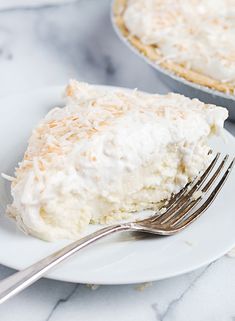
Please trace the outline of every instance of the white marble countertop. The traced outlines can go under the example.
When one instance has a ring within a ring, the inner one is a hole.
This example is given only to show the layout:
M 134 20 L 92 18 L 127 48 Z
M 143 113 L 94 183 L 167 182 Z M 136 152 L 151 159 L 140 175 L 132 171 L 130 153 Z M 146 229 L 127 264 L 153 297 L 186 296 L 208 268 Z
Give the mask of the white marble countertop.
M 10 9 L 6 1 L 0 8 L 0 96 L 11 94 L 49 85 L 65 84 L 70 77 L 94 83 L 117 85 L 164 93 L 169 90 L 161 84 L 153 70 L 128 50 L 119 40 L 112 29 L 109 17 L 109 0 L 96 0 L 64 1 L 49 0 L 37 1 L 37 6 L 31 5 L 29 0 L 25 6 L 22 0 L 16 5 L 17 1 L 9 1 Z M 140 287 L 135 285 L 121 286 L 101 286 L 95 290 L 83 285 L 60 282 L 44 279 L 39 281 L 19 295 L 0 306 L 0 321 L 64 321 L 68 320 L 137 321 L 145 320 L 196 321 L 202 320 L 213 321 L 235 321 L 235 255 L 227 255 L 213 263 L 192 273 L 146 285 L 144 290 L 140 291 Z M 0 279 L 9 275 L 14 271 L 0 265 Z M 235 136 L 235 124 L 227 123 L 229 129 Z

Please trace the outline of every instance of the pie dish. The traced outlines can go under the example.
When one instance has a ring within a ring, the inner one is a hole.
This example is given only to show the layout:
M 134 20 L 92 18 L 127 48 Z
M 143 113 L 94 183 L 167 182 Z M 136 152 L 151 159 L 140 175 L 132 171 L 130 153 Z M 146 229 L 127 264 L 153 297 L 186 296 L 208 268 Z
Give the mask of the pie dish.
M 206 167 L 211 159 L 208 142 L 209 137 L 219 133 L 228 114 L 225 108 L 205 104 L 196 99 L 190 99 L 178 94 L 159 95 L 118 89 L 111 92 L 101 88 L 72 80 L 66 89 L 66 105 L 62 108 L 57 107 L 51 110 L 33 131 L 23 159 L 15 171 L 15 177 L 4 176 L 12 181 L 13 204 L 8 207 L 7 213 L 16 220 L 18 226 L 25 232 L 45 240 L 51 240 L 67 238 L 76 239 L 85 231 L 89 224 L 106 223 L 132 216 L 134 212 L 151 208 L 158 208 L 161 201 L 169 199 L 173 193 L 177 193 Z
M 235 23 L 234 0 L 219 0 L 215 3 L 210 0 L 196 1 L 153 0 L 149 1 L 139 0 L 115 0 L 113 8 L 114 14 L 114 21 L 119 30 L 132 46 L 149 59 L 164 69 L 193 83 L 213 89 L 233 96 L 235 92 L 235 43 L 234 39 L 235 29 Z

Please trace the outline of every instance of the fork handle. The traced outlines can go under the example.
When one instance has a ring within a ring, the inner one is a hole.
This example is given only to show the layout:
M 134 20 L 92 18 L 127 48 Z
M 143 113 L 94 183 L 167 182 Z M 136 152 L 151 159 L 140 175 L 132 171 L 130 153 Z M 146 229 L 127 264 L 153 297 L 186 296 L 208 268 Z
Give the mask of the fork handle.
M 10 276 L 0 282 L 0 304 L 12 297 L 39 279 L 48 271 L 83 248 L 99 239 L 104 237 L 115 232 L 127 230 L 131 230 L 131 224 L 120 224 L 103 228 L 85 237 L 66 246 L 60 250 L 37 262 L 25 269 L 21 271 L 17 272 Z

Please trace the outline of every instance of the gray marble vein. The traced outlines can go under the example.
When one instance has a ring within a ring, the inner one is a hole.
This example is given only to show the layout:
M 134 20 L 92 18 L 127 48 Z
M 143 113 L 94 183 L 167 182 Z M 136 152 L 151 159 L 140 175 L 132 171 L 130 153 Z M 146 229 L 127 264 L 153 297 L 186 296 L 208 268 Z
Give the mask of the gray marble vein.
M 112 28 L 110 20 L 110 0 L 72 0 L 65 3 L 59 3 L 54 5 L 24 6 L 0 9 L 0 96 L 8 95 L 45 86 L 65 84 L 69 78 L 75 78 L 93 83 L 124 86 L 146 90 L 152 92 L 166 93 L 170 90 L 159 81 L 155 72 L 127 48 L 118 38 Z M 95 320 L 134 321 L 196 321 L 200 320 L 213 321 L 228 321 L 235 320 L 235 258 L 223 257 L 212 264 L 193 272 L 170 279 L 156 282 L 142 291 L 137 290 L 136 285 L 101 286 L 96 290 L 91 290 L 88 286 L 43 279 L 4 304 L 0 306 L 0 321 L 49 321 L 82 320 L 91 321 Z M 0 278 L 6 277 L 15 271 L 0 265 Z M 235 124 L 227 122 L 226 126 L 235 136 Z
M 157 304 L 153 304 L 152 306 L 155 311 L 156 313 L 157 311 L 157 320 L 159 321 L 163 321 L 167 318 L 170 313 L 175 307 L 191 289 L 200 278 L 206 273 L 209 268 L 214 262 L 202 269 L 202 270 L 195 278 L 192 282 L 188 284 L 187 288 L 181 293 L 179 297 L 175 298 L 170 302 L 169 303 L 164 313 L 160 313 L 157 308 Z
M 78 284 L 76 284 L 71 291 L 66 297 L 62 298 L 61 298 L 57 301 L 52 309 L 49 314 L 45 321 L 50 321 L 52 319 L 53 315 L 60 306 L 61 305 L 69 301 L 74 294 L 75 294 L 78 287 Z
M 15 11 L 20 12 L 18 11 L 38 10 L 42 10 L 47 9 L 52 7 L 65 6 L 69 4 L 73 3 L 80 0 L 60 0 L 54 1 L 46 0 L 42 1 L 40 0 L 31 2 L 22 0 L 22 1 L 17 0 L 14 2 L 15 1 L 2 0 L 0 3 L 0 12 L 10 12 Z

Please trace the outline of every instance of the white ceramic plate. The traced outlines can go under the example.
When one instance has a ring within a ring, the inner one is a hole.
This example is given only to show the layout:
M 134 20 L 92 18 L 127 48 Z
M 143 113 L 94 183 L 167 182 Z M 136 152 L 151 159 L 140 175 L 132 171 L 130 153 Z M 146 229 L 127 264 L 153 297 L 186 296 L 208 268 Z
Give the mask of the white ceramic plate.
M 138 237 L 125 233 L 114 235 L 88 247 L 47 275 L 47 277 L 59 280 L 83 283 L 106 284 L 124 284 L 151 281 L 178 275 L 198 268 L 220 257 L 232 248 L 235 244 L 235 236 L 234 229 L 235 223 L 234 206 L 235 172 L 234 170 L 228 181 L 219 196 L 207 212 L 191 226 L 184 231 L 174 236 L 168 237 Z M 16 96 L 0 99 L 0 171 L 12 175 L 15 166 L 22 156 L 32 129 L 45 114 L 54 106 L 63 104 L 61 97 L 63 87 L 54 87 Z M 5 206 L 10 200 L 9 183 L 0 178 L 0 263 L 16 269 L 22 269 L 60 248 L 69 242 L 65 241 L 53 243 L 48 243 L 26 235 L 17 229 L 14 223 L 4 216 Z M 214 149 L 235 155 L 235 140 L 230 134 L 225 132 L 226 144 L 221 139 L 216 139 L 212 144 Z

